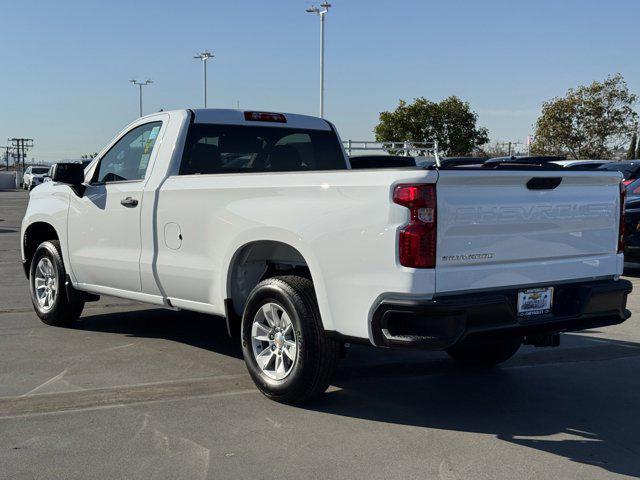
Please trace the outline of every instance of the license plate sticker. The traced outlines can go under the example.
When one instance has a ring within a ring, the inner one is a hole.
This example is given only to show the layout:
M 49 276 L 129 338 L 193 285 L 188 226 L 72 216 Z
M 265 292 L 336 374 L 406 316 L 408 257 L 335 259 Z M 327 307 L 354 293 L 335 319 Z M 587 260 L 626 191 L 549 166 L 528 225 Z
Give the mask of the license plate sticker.
M 553 299 L 553 287 L 546 287 L 542 288 L 537 288 L 521 290 L 518 293 L 518 316 L 524 316 L 541 315 L 550 313 Z

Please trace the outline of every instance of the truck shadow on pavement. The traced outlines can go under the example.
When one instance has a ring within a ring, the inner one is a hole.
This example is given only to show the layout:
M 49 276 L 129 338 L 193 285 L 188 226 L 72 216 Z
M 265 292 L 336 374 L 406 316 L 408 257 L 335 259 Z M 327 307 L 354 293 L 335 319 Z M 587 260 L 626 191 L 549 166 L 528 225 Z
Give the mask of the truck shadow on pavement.
M 527 447 L 618 474 L 640 477 L 640 377 L 637 373 L 640 366 L 640 344 L 607 340 L 605 344 L 578 337 L 572 339 L 575 348 L 545 349 L 525 349 L 502 367 L 488 370 L 462 369 L 441 353 L 381 350 L 363 346 L 354 346 L 339 368 L 332 389 L 316 402 L 299 408 L 340 416 L 398 425 L 457 432 L 491 435 L 515 448 Z M 227 338 L 224 319 L 187 312 L 172 312 L 161 308 L 104 314 L 87 311 L 75 328 L 90 331 L 117 333 L 130 337 L 159 338 L 187 344 L 239 359 L 242 355 L 238 339 Z M 484 442 L 483 437 L 461 437 L 461 442 Z M 532 473 L 523 471 L 522 477 Z
M 123 312 L 100 314 L 92 314 L 91 310 L 86 310 L 80 320 L 74 328 L 80 330 L 121 334 L 128 337 L 155 338 L 177 342 L 212 351 L 235 358 L 242 359 L 242 352 L 238 342 L 233 342 L 228 338 L 225 319 L 192 312 L 183 311 L 177 312 L 165 309 L 144 309 Z
M 335 382 L 340 389 L 328 393 L 310 409 L 326 413 L 392 424 L 460 432 L 487 434 L 515 446 L 527 447 L 553 454 L 581 464 L 596 466 L 612 473 L 640 477 L 640 413 L 640 384 L 637 373 L 640 366 L 640 345 L 625 342 L 607 347 L 611 355 L 616 347 L 623 357 L 609 361 L 593 361 L 589 359 L 588 347 L 570 350 L 584 350 L 580 359 L 552 362 L 518 361 L 518 356 L 501 367 L 488 370 L 469 370 L 443 363 L 441 372 L 423 377 L 394 375 L 359 380 L 355 378 Z M 545 359 L 541 351 L 531 356 Z M 523 478 L 533 473 L 522 471 Z

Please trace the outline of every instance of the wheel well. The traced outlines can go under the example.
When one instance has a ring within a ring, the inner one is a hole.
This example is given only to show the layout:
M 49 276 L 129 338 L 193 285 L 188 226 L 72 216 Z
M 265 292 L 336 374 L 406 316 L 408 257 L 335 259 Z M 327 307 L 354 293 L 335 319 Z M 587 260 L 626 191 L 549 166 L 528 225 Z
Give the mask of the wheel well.
M 23 240 L 25 260 L 24 270 L 28 278 L 30 268 L 31 260 L 38 246 L 43 242 L 49 240 L 59 240 L 59 237 L 54 227 L 46 222 L 35 222 L 27 227 Z
M 310 272 L 306 261 L 297 249 L 285 243 L 274 241 L 257 241 L 248 244 L 239 249 L 234 256 L 229 270 L 227 287 L 235 314 L 239 316 L 243 313 L 246 301 L 250 293 L 257 284 L 266 278 L 284 274 L 294 274 L 311 278 Z

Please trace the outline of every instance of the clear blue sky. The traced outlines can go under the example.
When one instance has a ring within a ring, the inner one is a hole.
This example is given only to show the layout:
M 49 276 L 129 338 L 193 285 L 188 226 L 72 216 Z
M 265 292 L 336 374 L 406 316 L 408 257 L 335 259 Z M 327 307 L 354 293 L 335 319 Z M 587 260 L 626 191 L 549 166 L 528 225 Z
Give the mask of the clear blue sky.
M 96 151 L 137 114 L 137 90 L 127 82 L 131 77 L 150 78 L 157 82 L 146 89 L 144 112 L 201 106 L 201 63 L 190 58 L 201 49 L 211 49 L 217 57 L 209 65 L 209 105 L 233 109 L 239 100 L 241 108 L 317 114 L 319 19 L 303 11 L 312 3 L 304 0 L 252 1 L 235 0 L 179 1 L 64 0 L 60 1 L 0 0 L 3 15 L 0 48 L 3 69 L 0 78 L 0 146 L 7 137 L 34 137 L 36 146 L 29 155 L 39 160 L 56 160 Z M 479 116 L 479 124 L 488 127 L 492 140 L 523 140 L 529 133 L 544 100 L 564 93 L 567 89 L 621 71 L 633 91 L 640 94 L 640 0 L 534 0 L 380 1 L 334 0 L 326 25 L 326 117 L 336 124 L 343 138 L 370 139 L 380 111 L 394 108 L 400 98 L 411 100 L 419 95 L 435 101 L 454 94 L 469 102 Z

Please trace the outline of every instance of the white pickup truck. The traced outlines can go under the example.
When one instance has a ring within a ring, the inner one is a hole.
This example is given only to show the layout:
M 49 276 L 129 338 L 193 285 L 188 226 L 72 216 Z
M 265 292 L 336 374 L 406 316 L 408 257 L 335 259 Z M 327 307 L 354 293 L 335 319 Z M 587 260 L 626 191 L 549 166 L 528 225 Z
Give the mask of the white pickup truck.
M 619 278 L 623 270 L 620 174 L 501 165 L 495 168 L 442 167 L 352 170 L 333 125 L 323 119 L 301 115 L 208 109 L 162 112 L 140 118 L 125 128 L 84 170 L 80 164 L 57 164 L 49 181 L 34 189 L 21 227 L 22 256 L 36 314 L 48 325 L 71 325 L 78 319 L 85 303 L 106 294 L 176 309 L 192 310 L 226 318 L 229 333 L 239 335 L 247 367 L 258 388 L 270 398 L 284 402 L 304 402 L 323 392 L 329 385 L 344 344 L 360 342 L 381 347 L 410 347 L 446 351 L 455 359 L 468 364 L 496 364 L 510 358 L 523 343 L 549 347 L 558 343 L 558 333 L 620 323 L 630 316 L 625 303 L 632 284 Z

